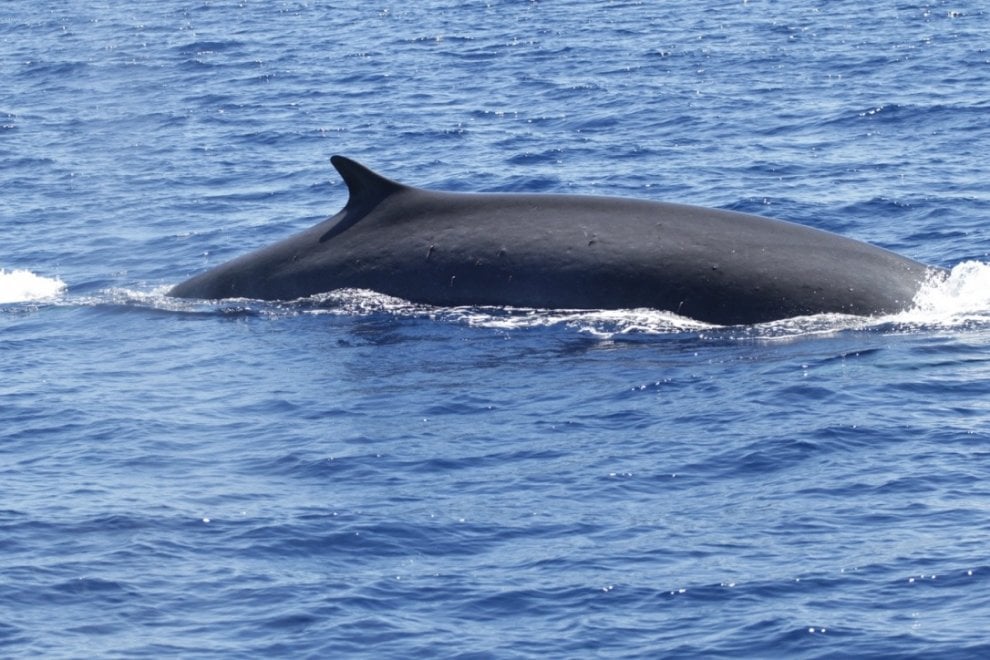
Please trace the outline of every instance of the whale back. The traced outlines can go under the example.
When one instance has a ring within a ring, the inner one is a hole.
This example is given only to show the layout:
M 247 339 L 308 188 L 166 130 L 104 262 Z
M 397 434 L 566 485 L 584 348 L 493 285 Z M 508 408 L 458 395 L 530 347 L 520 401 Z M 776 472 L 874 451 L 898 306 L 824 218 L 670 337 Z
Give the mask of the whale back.
M 717 324 L 746 324 L 817 313 L 878 314 L 906 310 L 930 271 L 926 265 L 863 242 L 789 222 L 718 209 L 637 199 L 555 194 L 459 193 L 427 190 L 398 183 L 340 155 L 332 159 L 348 190 L 348 200 L 340 212 L 307 230 L 216 267 L 175 286 L 169 295 L 213 299 L 231 297 L 290 300 L 343 288 L 369 289 L 415 302 L 447 306 L 472 305 L 589 309 L 656 308 Z

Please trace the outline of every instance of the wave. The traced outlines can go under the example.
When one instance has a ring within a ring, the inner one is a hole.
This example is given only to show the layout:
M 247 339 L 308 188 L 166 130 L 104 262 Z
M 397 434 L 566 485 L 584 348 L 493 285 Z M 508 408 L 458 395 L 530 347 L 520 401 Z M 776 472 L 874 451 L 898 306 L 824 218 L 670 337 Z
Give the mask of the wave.
M 107 307 L 118 310 L 151 308 L 167 314 L 183 314 L 257 317 L 275 319 L 304 315 L 330 315 L 340 317 L 366 317 L 380 315 L 510 331 L 549 328 L 564 328 L 604 339 L 641 336 L 688 335 L 702 338 L 778 340 L 854 331 L 900 332 L 933 329 L 969 329 L 990 328 L 990 263 L 966 260 L 945 273 L 934 275 L 916 295 L 912 308 L 901 313 L 871 317 L 836 314 L 822 314 L 786 319 L 750 326 L 717 326 L 656 309 L 585 310 L 557 310 L 482 306 L 442 307 L 416 303 L 367 290 L 342 289 L 290 302 L 273 302 L 244 299 L 197 301 L 167 297 L 168 285 L 149 291 L 115 288 L 76 299 L 63 297 L 60 304 Z M 53 298 L 66 290 L 62 280 L 41 277 L 27 271 L 0 271 L 0 303 Z
M 55 298 L 66 290 L 66 284 L 58 278 L 47 278 L 23 269 L 8 270 L 0 269 L 0 304 L 6 304 L 42 300 Z

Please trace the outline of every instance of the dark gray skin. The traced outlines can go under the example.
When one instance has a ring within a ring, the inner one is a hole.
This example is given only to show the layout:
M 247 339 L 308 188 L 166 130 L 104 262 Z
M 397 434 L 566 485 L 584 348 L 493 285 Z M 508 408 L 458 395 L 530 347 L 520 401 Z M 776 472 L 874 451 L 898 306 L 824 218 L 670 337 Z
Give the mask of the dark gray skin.
M 472 194 L 429 191 L 393 182 L 342 156 L 331 158 L 349 190 L 349 199 L 342 211 L 310 229 L 216 267 L 175 286 L 168 295 L 185 298 L 291 300 L 341 288 L 369 289 L 415 302 L 444 306 L 479 305 L 579 309 L 655 308 L 715 324 L 749 324 L 818 313 L 873 315 L 905 311 L 932 269 L 923 264 L 864 243 L 792 223 L 729 211 L 633 199 L 553 194 Z

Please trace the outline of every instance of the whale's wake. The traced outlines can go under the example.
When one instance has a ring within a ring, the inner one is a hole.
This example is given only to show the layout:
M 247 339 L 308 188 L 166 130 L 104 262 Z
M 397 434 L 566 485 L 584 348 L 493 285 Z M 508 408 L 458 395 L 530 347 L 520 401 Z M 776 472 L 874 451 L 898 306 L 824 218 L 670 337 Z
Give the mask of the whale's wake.
M 605 310 L 555 310 L 501 307 L 443 307 L 414 303 L 368 290 L 343 289 L 290 302 L 277 302 L 237 299 L 210 302 L 181 300 L 165 295 L 169 287 L 160 286 L 152 290 L 110 289 L 96 295 L 66 296 L 67 286 L 61 279 L 41 276 L 27 270 L 0 270 L 0 304 L 49 302 L 56 305 L 104 305 L 132 308 L 151 308 L 172 313 L 218 314 L 228 316 L 233 313 L 275 319 L 304 315 L 328 315 L 338 317 L 365 317 L 382 314 L 400 319 L 425 319 L 436 322 L 507 331 L 559 327 L 602 338 L 683 334 L 728 338 L 787 339 L 851 331 L 908 332 L 935 329 L 990 329 L 990 262 L 966 261 L 933 278 L 918 291 L 911 309 L 895 314 L 872 317 L 832 314 L 822 314 L 780 320 L 757 325 L 725 327 L 705 323 L 664 311 L 647 309 Z

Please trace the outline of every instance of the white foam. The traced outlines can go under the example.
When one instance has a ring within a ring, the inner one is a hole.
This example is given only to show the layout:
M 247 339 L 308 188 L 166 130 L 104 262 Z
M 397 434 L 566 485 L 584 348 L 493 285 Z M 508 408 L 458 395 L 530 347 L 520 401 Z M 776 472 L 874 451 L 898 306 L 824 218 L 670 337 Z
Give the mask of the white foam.
M 452 320 L 463 322 L 476 327 L 489 327 L 501 329 L 513 329 L 547 327 L 560 325 L 599 337 L 609 337 L 626 334 L 665 334 L 705 330 L 715 326 L 664 311 L 647 309 L 595 310 L 543 310 L 521 309 L 489 310 L 482 308 L 451 309 L 447 316 Z
M 983 322 L 990 321 L 990 264 L 977 261 L 966 261 L 956 265 L 947 275 L 933 277 L 916 295 L 913 308 L 894 317 L 897 321 L 925 325 L 960 325 L 975 321 Z
M 65 283 L 57 278 L 49 278 L 37 275 L 27 270 L 19 269 L 8 271 L 0 268 L 0 304 L 41 300 L 55 297 L 66 289 Z
M 321 307 L 306 312 L 315 314 L 326 313 L 363 314 L 379 312 L 408 316 L 418 316 L 444 322 L 461 323 L 474 327 L 508 330 L 563 326 L 597 336 L 609 337 L 618 334 L 666 334 L 675 332 L 703 330 L 714 326 L 668 312 L 648 309 L 600 310 L 556 310 L 503 307 L 438 307 L 414 303 L 366 290 L 356 289 L 344 289 L 307 299 Z

